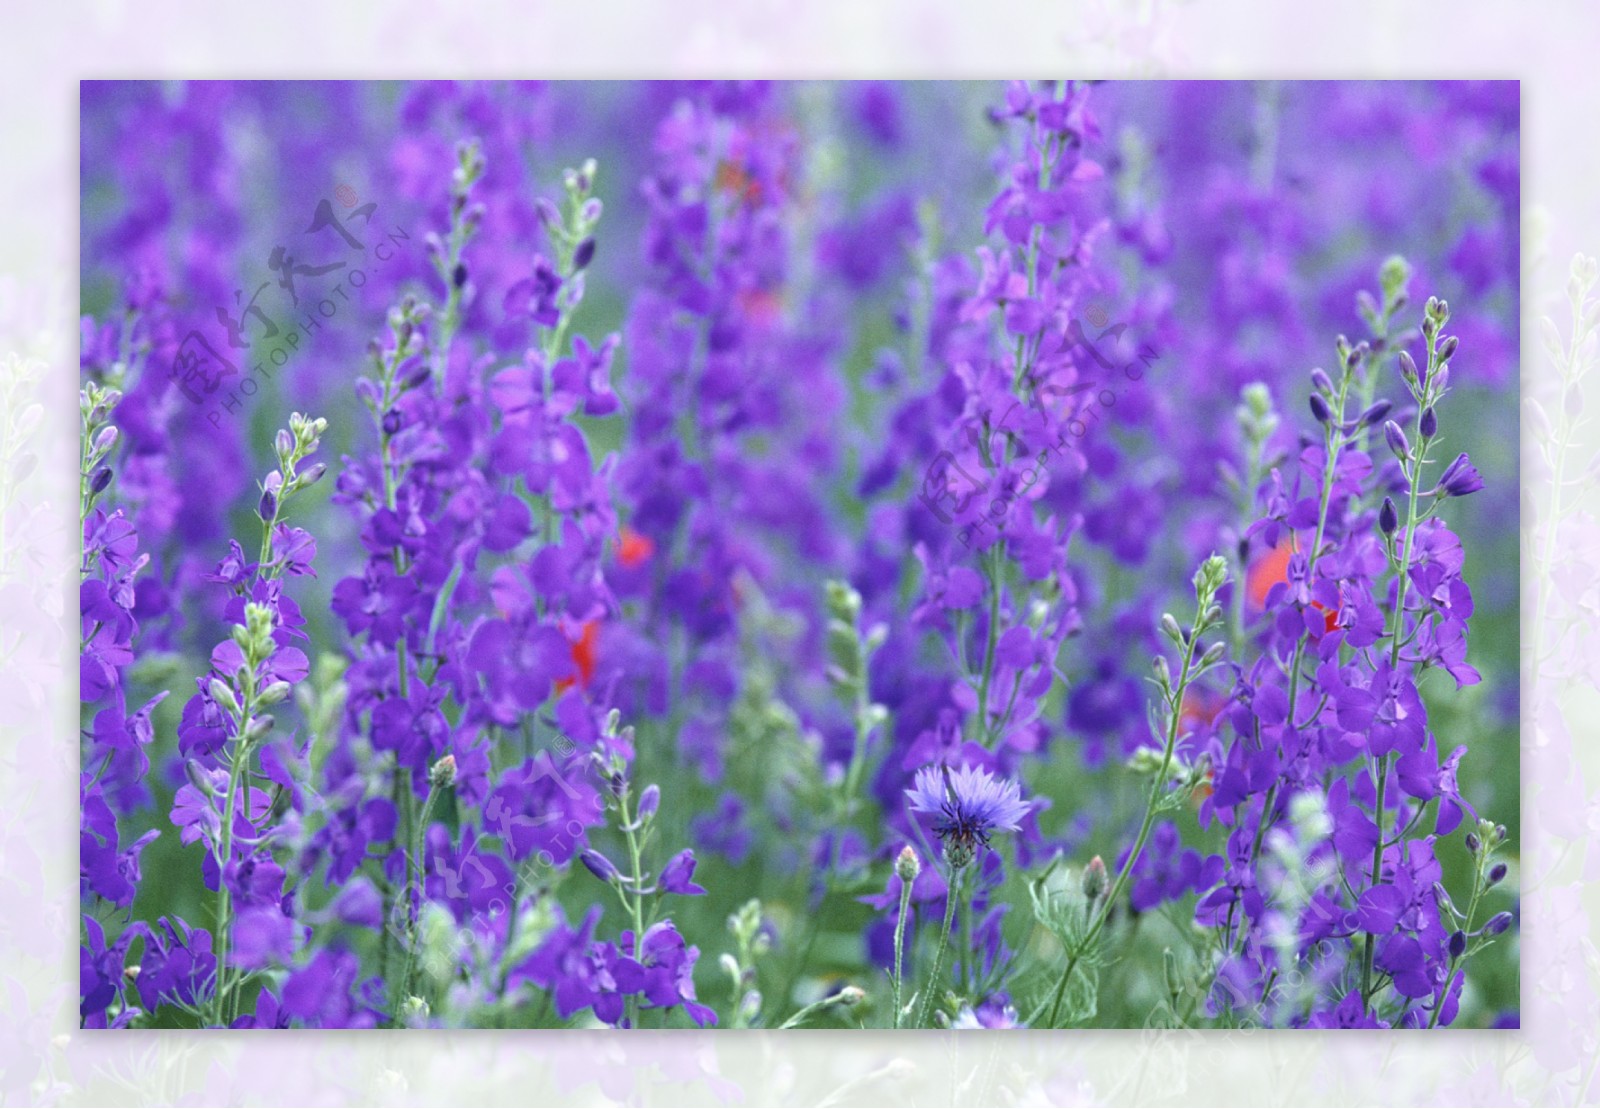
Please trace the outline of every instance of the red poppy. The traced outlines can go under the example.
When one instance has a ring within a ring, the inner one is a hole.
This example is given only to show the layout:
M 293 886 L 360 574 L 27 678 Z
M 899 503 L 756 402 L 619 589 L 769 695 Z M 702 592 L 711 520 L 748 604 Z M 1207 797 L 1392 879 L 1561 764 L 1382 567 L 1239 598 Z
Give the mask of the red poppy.
M 600 623 L 597 619 L 583 622 L 580 637 L 571 644 L 571 657 L 578 673 L 577 683 L 586 688 L 592 681 L 597 659 L 597 640 Z M 563 693 L 574 684 L 573 679 L 566 678 L 556 680 L 555 687 L 557 694 Z
M 649 561 L 655 550 L 654 542 L 648 537 L 637 532 L 627 525 L 623 525 L 618 534 L 617 557 L 619 562 L 624 568 L 633 569 Z
M 1254 561 L 1248 568 L 1246 574 L 1246 598 L 1253 611 L 1260 613 L 1265 607 L 1273 586 L 1287 581 L 1287 573 L 1290 557 L 1299 550 L 1298 540 L 1291 535 Z M 1311 606 L 1324 614 L 1325 632 L 1332 633 L 1337 626 L 1337 611 L 1331 611 L 1320 602 L 1312 601 Z

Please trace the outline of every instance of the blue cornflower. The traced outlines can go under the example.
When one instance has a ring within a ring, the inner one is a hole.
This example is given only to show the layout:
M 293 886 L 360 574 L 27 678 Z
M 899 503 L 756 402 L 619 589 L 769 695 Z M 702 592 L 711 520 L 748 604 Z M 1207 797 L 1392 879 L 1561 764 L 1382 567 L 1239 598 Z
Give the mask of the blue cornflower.
M 914 786 L 906 791 L 913 811 L 938 814 L 934 829 L 943 846 L 945 857 L 958 870 L 971 862 L 978 846 L 988 847 L 990 835 L 997 831 L 1016 831 L 1032 805 L 1021 800 L 1019 785 L 1014 781 L 998 779 L 983 769 L 966 765 L 952 773 L 946 764 L 921 768 L 917 773 Z

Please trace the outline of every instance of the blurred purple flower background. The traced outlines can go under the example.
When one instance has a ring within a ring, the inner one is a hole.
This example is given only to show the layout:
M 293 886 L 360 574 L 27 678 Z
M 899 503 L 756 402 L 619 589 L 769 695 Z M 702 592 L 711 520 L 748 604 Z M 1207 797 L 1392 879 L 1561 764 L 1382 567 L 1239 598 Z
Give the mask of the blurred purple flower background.
M 81 1017 L 84 1027 L 1503 1027 L 1519 1021 L 1517 442 L 1520 98 L 1516 82 L 1070 83 L 84 83 L 82 94 Z

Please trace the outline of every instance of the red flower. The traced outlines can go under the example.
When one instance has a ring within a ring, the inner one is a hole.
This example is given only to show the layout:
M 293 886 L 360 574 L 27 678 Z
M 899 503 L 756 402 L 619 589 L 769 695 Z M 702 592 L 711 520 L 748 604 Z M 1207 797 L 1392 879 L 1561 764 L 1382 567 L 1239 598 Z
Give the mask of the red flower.
M 627 525 L 622 525 L 618 536 L 617 557 L 619 562 L 624 568 L 633 569 L 649 561 L 655 551 L 655 544 L 650 538 L 635 531 Z
M 1274 586 L 1287 582 L 1288 578 L 1287 572 L 1290 559 L 1299 549 L 1298 539 L 1291 536 L 1253 562 L 1246 571 L 1246 599 L 1252 611 L 1259 612 L 1265 609 L 1268 598 Z M 1311 606 L 1324 614 L 1326 632 L 1332 633 L 1338 625 L 1338 614 L 1319 602 L 1312 601 Z
M 597 642 L 600 623 L 597 619 L 583 622 L 580 637 L 571 644 L 571 657 L 578 673 L 577 683 L 586 689 L 593 679 L 597 658 Z M 554 685 L 557 693 L 563 693 L 574 684 L 573 678 L 556 679 Z

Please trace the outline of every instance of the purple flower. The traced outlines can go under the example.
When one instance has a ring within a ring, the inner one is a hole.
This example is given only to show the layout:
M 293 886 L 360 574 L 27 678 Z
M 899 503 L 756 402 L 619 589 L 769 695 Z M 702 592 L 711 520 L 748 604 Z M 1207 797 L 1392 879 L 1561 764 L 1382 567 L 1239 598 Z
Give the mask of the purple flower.
M 116 817 L 97 787 L 87 787 L 81 794 L 80 857 L 80 884 L 84 892 L 97 895 L 118 908 L 128 908 L 132 904 L 141 875 L 139 861 L 142 850 L 160 834 L 152 829 L 124 848 L 120 846 Z
M 283 983 L 279 1005 L 280 1019 L 295 1018 L 308 1027 L 335 1028 L 371 1027 L 375 1022 L 374 1013 L 356 1003 L 351 995 L 360 970 L 359 961 L 353 953 L 324 947 L 315 951 L 307 965 L 293 972 Z
M 1349 990 L 1337 1004 L 1330 1009 L 1320 1010 L 1312 1015 L 1306 1026 L 1310 1028 L 1345 1028 L 1387 1028 L 1389 1023 L 1381 1021 L 1367 1011 L 1359 990 Z
M 551 994 L 557 1016 L 564 1021 L 594 1004 L 597 996 L 596 970 L 590 951 L 593 934 L 601 915 L 601 908 L 594 904 L 576 929 L 566 924 L 562 909 L 557 905 L 555 924 L 540 945 L 509 977 L 509 982 L 525 978 Z
M 664 891 L 678 894 L 693 896 L 706 894 L 707 890 L 692 880 L 696 862 L 692 849 L 685 849 L 671 859 L 663 869 L 660 878 L 660 886 Z
M 987 847 L 993 832 L 1016 831 L 1033 806 L 1021 800 L 1019 785 L 1014 781 L 998 779 L 983 769 L 966 764 L 952 774 L 945 763 L 920 769 L 916 774 L 914 786 L 906 791 L 912 811 L 935 815 L 934 831 L 943 844 L 946 856 L 954 867 L 959 868 L 970 862 L 978 846 Z
M 1449 464 L 1441 475 L 1437 486 L 1444 495 L 1458 497 L 1465 496 L 1483 489 L 1485 484 L 1477 469 L 1472 465 L 1466 453 L 1461 453 Z
M 213 987 L 217 966 L 210 933 L 187 926 L 181 919 L 162 917 L 157 926 L 147 930 L 145 948 L 140 960 L 140 972 L 136 982 L 141 1000 L 146 1010 L 153 1011 L 167 1001 L 192 1007 Z
M 959 1030 L 1024 1028 L 1028 1026 L 1020 1019 L 1017 1009 L 1002 997 L 993 997 L 986 1000 L 974 1008 L 971 1004 L 963 1006 L 949 1027 Z

